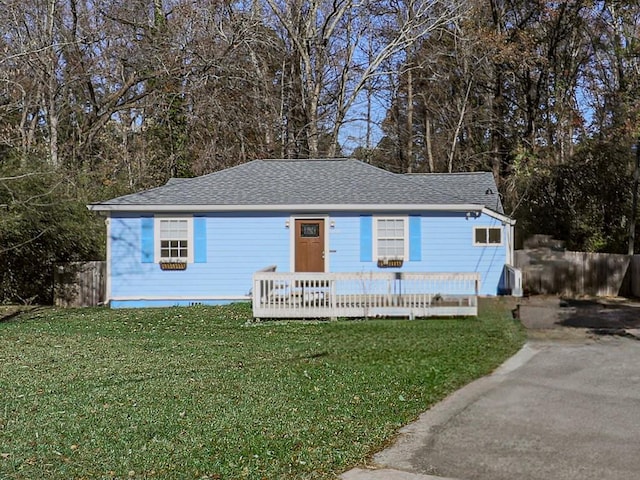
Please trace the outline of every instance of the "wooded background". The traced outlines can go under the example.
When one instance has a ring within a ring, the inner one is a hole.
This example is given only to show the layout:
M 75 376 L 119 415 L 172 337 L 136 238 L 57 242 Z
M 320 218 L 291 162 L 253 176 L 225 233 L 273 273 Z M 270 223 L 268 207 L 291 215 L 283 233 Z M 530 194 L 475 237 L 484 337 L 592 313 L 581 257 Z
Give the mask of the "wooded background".
M 351 155 L 393 172 L 493 171 L 508 214 L 517 219 L 521 237 L 534 233 L 552 234 L 573 250 L 627 253 L 631 225 L 635 225 L 633 197 L 640 110 L 640 6 L 637 1 L 357 0 L 0 0 L 0 302 L 51 302 L 54 263 L 102 259 L 104 246 L 103 221 L 86 211 L 85 204 L 163 184 L 168 178 L 200 175 L 258 158 L 318 158 Z

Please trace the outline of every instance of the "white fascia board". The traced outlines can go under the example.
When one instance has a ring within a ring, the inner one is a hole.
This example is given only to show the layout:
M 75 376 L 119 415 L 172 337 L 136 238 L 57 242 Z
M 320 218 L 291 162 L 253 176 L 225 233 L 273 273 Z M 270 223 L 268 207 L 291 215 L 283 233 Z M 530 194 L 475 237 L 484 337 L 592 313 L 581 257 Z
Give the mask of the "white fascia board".
M 485 212 L 494 216 L 498 214 L 478 204 L 353 204 L 317 204 L 267 205 L 165 205 L 91 204 L 86 206 L 91 211 L 150 212 L 158 213 L 177 212 L 248 212 L 276 211 L 297 212 L 359 211 L 381 212 L 416 211 L 462 211 Z
M 482 207 L 482 213 L 498 220 L 505 224 L 514 225 L 516 224 L 516 220 L 509 217 L 484 207 L 483 209 Z

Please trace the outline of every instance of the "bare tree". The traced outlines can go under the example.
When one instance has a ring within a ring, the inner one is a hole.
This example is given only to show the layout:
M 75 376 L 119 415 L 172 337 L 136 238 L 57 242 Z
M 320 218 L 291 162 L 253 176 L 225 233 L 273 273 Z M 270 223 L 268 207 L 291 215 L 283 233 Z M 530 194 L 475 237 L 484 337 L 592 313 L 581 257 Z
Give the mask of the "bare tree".
M 348 119 L 350 111 L 371 80 L 389 73 L 384 69 L 393 64 L 392 60 L 403 55 L 409 45 L 443 28 L 460 15 L 463 1 L 415 0 L 376 2 L 348 0 L 329 1 L 317 0 L 266 0 L 274 19 L 274 27 L 280 31 L 291 52 L 291 58 L 298 63 L 297 69 L 299 73 L 298 101 L 303 110 L 306 123 L 300 127 L 306 138 L 309 156 L 320 155 L 321 131 L 329 134 L 329 145 L 324 153 L 331 157 L 337 152 L 340 133 Z M 369 42 L 370 35 L 378 40 Z

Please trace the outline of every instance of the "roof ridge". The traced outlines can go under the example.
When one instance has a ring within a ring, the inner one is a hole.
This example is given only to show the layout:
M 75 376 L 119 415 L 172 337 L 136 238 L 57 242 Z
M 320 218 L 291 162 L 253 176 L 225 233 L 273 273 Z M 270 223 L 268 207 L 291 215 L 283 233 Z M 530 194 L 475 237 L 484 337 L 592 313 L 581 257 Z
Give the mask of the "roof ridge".
M 372 169 L 390 176 L 393 176 L 399 178 L 403 178 L 404 174 L 397 173 L 390 171 L 360 160 L 354 158 L 350 158 L 349 160 L 357 164 L 359 164 L 365 167 Z
M 305 158 L 301 159 L 295 158 L 275 158 L 257 159 L 252 161 L 277 162 L 313 162 L 318 161 L 325 162 L 338 161 L 342 161 L 355 160 L 350 157 L 331 157 L 329 158 Z
M 436 175 L 444 176 L 448 176 L 464 174 L 467 175 L 469 174 L 474 175 L 482 174 L 486 176 L 487 174 L 491 174 L 492 179 L 495 183 L 492 172 L 487 171 L 485 172 L 463 172 L 443 173 L 439 172 L 427 173 L 422 173 L 400 174 L 407 179 L 411 176 L 438 176 Z M 467 200 L 455 192 L 449 192 L 442 189 L 437 186 L 430 185 L 430 188 L 443 195 L 452 197 L 463 202 Z M 498 201 L 501 204 L 499 196 L 498 197 Z M 486 201 L 482 204 L 486 206 Z M 496 193 L 498 193 L 497 190 L 497 185 L 496 188 Z
M 429 187 L 443 195 L 449 195 L 461 201 L 465 201 L 465 199 L 457 194 L 458 193 L 446 192 L 446 191 L 439 188 L 437 187 L 431 186 Z M 398 174 L 401 176 L 405 176 L 407 174 Z M 408 179 L 407 178 L 406 176 L 403 180 L 404 180 Z
M 256 159 L 246 162 L 242 163 L 229 167 L 224 168 L 220 170 L 214 171 L 209 173 L 194 177 L 191 178 L 195 180 L 201 179 L 222 173 L 222 172 L 226 172 L 237 169 L 241 167 L 244 167 L 250 164 L 264 161 L 261 159 Z
M 449 176 L 456 175 L 477 175 L 482 174 L 484 175 L 493 173 L 490 171 L 474 171 L 472 172 L 416 172 L 406 173 L 403 175 L 412 176 L 420 176 L 441 175 L 445 175 Z

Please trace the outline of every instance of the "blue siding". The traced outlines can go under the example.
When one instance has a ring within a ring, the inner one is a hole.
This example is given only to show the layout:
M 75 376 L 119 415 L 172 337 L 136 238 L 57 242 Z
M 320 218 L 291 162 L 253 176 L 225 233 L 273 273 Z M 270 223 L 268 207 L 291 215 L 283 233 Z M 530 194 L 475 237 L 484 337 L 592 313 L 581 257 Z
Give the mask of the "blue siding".
M 219 301 L 197 300 L 142 300 L 120 301 L 111 301 L 111 308 L 156 308 L 179 307 L 203 305 L 212 306 L 227 305 L 235 302 L 229 301 Z
M 506 258 L 506 245 L 481 247 L 473 245 L 473 226 L 501 227 L 501 222 L 486 215 L 467 219 L 465 213 L 424 212 L 420 217 L 410 216 L 410 222 L 420 222 L 419 249 L 420 253 L 419 260 L 415 260 L 418 256 L 418 246 L 412 244 L 418 237 L 417 229 L 414 223 L 414 235 L 410 230 L 409 261 L 405 261 L 401 268 L 391 268 L 379 269 L 375 258 L 368 261 L 361 261 L 359 245 L 368 234 L 361 236 L 361 217 L 347 214 L 333 214 L 336 227 L 330 231 L 331 256 L 330 261 L 331 271 L 350 272 L 375 271 L 440 272 L 480 272 L 481 282 L 481 294 L 486 295 L 497 295 L 499 283 Z
M 475 218 L 467 219 L 464 214 L 455 214 L 433 213 L 423 218 L 423 235 L 422 246 L 424 254 L 422 259 L 428 266 L 428 271 L 454 272 L 458 271 L 475 272 L 480 273 L 481 281 L 481 293 L 487 295 L 497 295 L 499 280 L 503 270 L 506 257 L 506 246 L 473 246 L 473 226 L 480 226 L 501 227 L 501 222 L 485 215 Z
M 113 214 L 111 221 L 111 293 L 114 307 L 125 306 L 180 305 L 195 303 L 217 303 L 250 294 L 252 273 L 269 265 L 277 265 L 277 271 L 289 271 L 291 260 L 291 230 L 285 226 L 292 214 L 286 212 L 281 214 L 208 214 L 194 218 L 194 261 L 183 271 L 162 271 L 153 260 L 153 236 L 149 244 L 149 222 L 153 233 L 153 219 L 139 217 L 133 214 Z M 419 216 L 409 216 L 410 231 L 409 260 L 400 268 L 379 269 L 372 255 L 372 217 L 357 213 L 329 213 L 333 226 L 325 230 L 329 240 L 329 269 L 335 272 L 396 271 L 429 272 L 477 272 L 481 274 L 481 294 L 497 295 L 508 246 L 473 246 L 473 226 L 501 227 L 501 222 L 485 215 L 467 219 L 463 213 L 425 212 Z
M 289 271 L 289 230 L 285 228 L 285 222 L 290 216 L 256 216 L 246 215 L 239 217 L 227 215 L 207 216 L 203 218 L 206 225 L 206 253 L 207 263 L 190 263 L 185 271 L 162 271 L 156 263 L 142 263 L 140 259 L 141 227 L 142 220 L 132 215 L 117 215 L 111 219 L 111 295 L 113 299 L 142 300 L 152 298 L 164 298 L 198 302 L 192 298 L 213 297 L 236 297 L 250 294 L 252 273 L 271 264 L 277 265 L 277 271 Z

